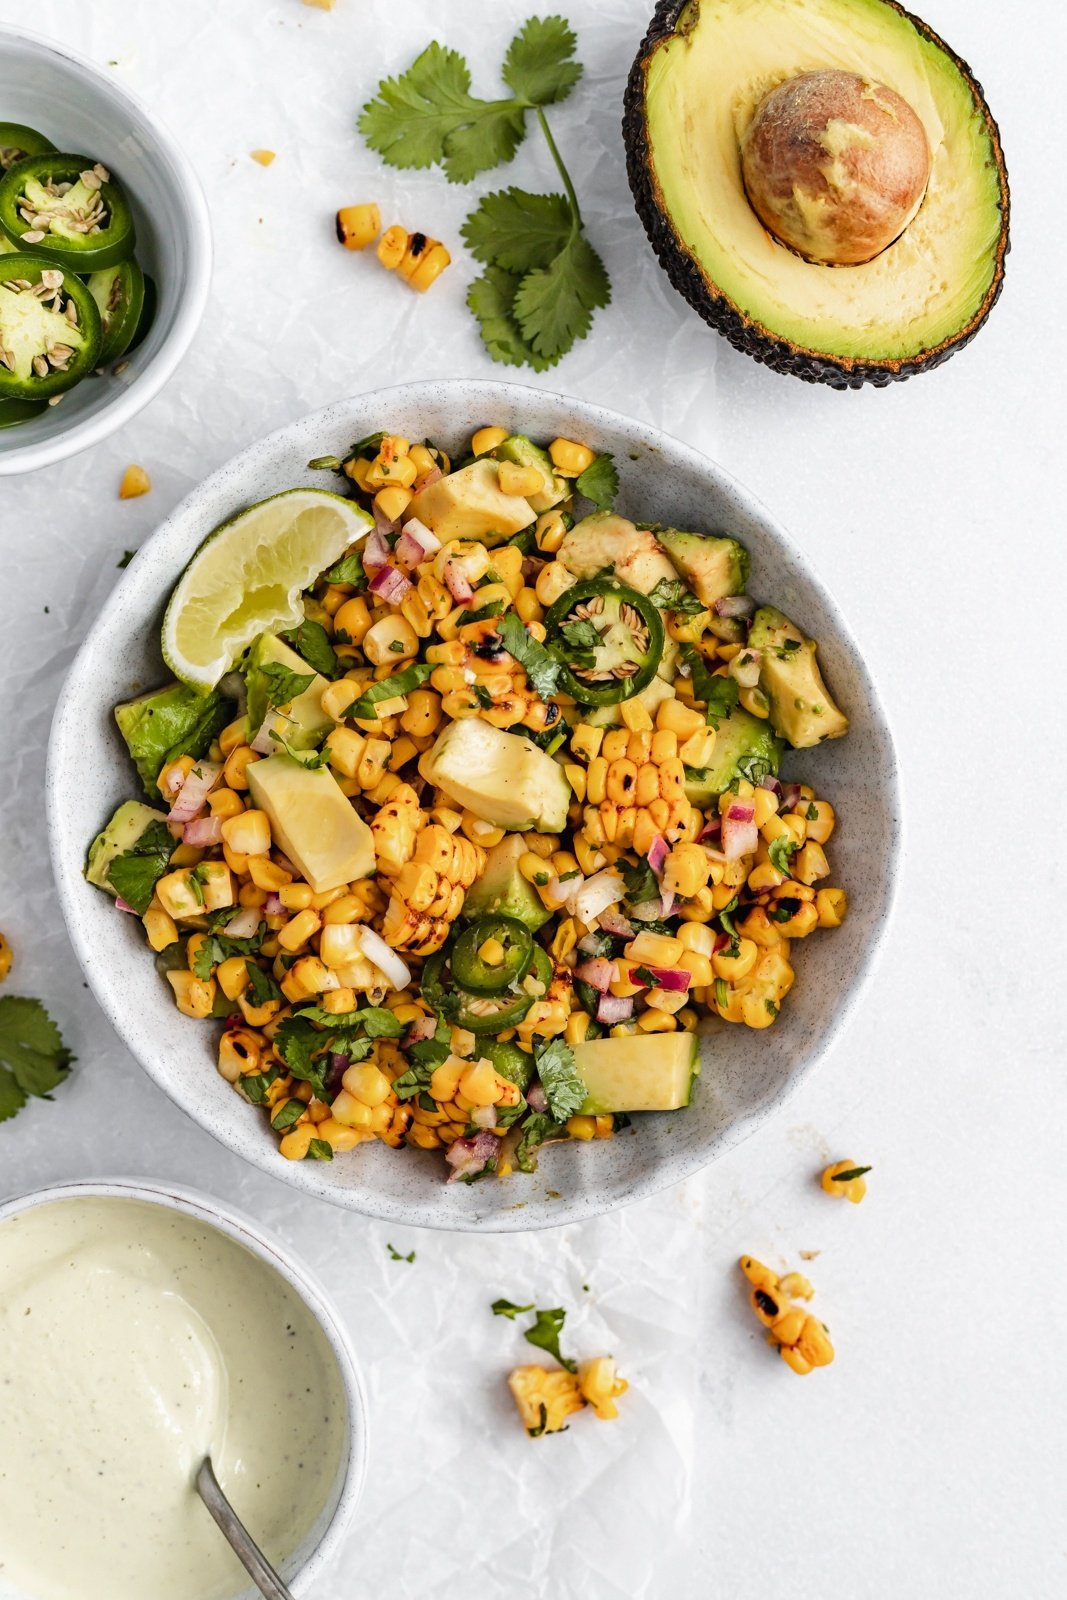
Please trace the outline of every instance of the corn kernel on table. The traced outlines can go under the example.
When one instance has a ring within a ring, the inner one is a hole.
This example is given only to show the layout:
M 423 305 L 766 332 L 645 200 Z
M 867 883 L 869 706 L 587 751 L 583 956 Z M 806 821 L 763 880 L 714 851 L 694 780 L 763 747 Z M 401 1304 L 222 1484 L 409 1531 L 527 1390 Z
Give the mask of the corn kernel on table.
M 619 131 L 621 89 L 650 0 L 569 0 L 587 79 L 552 121 L 614 283 L 612 306 L 546 383 L 648 418 L 723 461 L 780 515 L 837 595 L 881 683 L 904 768 L 907 844 L 903 891 L 879 972 L 857 1017 L 784 1114 L 705 1175 L 630 1210 L 561 1232 L 494 1239 L 421 1235 L 320 1206 L 243 1164 L 174 1110 L 121 1048 L 80 980 L 51 885 L 41 806 L 48 721 L 66 670 L 122 559 L 202 476 L 253 439 L 342 393 L 422 376 L 520 376 L 489 361 L 462 302 L 472 266 L 464 253 L 423 299 L 331 239 L 336 206 L 365 199 L 454 243 L 471 197 L 432 173 L 386 170 L 354 133 L 355 115 L 381 75 L 404 68 L 434 33 L 469 54 L 478 93 L 492 94 L 505 44 L 532 8 L 339 0 L 331 12 L 288 0 L 160 0 L 140 8 L 114 0 L 0 0 L 0 21 L 28 25 L 105 63 L 180 135 L 208 191 L 218 255 L 208 315 L 176 378 L 125 430 L 88 454 L 0 487 L 0 656 L 7 714 L 0 787 L 0 925 L 16 952 L 6 991 L 44 997 L 79 1059 L 68 1085 L 0 1127 L 0 1199 L 64 1177 L 133 1173 L 194 1183 L 251 1212 L 314 1266 L 348 1318 L 369 1385 L 374 1430 L 368 1488 L 341 1556 L 315 1587 L 315 1600 L 545 1597 L 549 1600 L 962 1597 L 1049 1600 L 1067 1583 L 1062 1483 L 1067 1469 L 1062 1130 L 1067 1109 L 1060 954 L 1065 852 L 1056 812 L 1063 793 L 1063 450 L 1067 355 L 1055 301 L 1066 243 L 1049 207 L 1066 129 L 1056 73 L 1067 39 L 1060 7 L 927 0 L 927 18 L 975 67 L 999 116 L 1017 199 L 1006 292 L 976 343 L 937 373 L 888 390 L 843 395 L 770 374 L 729 348 L 676 297 L 656 266 L 629 201 Z M 527 1351 L 515 1326 L 488 1314 L 495 1296 L 568 1308 L 567 1346 L 588 1355 L 612 1350 L 631 1385 L 615 1423 L 582 1416 L 563 1437 L 530 1441 L 521 1430 L 502 1380 Z M 836 1364 L 801 1381 L 774 1358 L 745 1302 L 741 1253 L 807 1271 L 837 1350 Z M 817 1173 L 839 1157 L 873 1166 L 862 1207 L 828 1200 Z M 494 186 L 553 182 L 533 137 Z M 120 504 L 116 491 L 128 463 L 148 469 L 152 493 Z

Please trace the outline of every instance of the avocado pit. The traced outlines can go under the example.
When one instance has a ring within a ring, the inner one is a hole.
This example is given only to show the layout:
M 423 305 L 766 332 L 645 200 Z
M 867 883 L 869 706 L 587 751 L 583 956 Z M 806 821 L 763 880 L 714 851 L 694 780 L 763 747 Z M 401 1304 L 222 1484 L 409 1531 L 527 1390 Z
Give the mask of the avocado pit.
M 924 126 L 908 102 L 887 86 L 846 70 L 828 69 L 796 75 L 763 97 L 741 141 L 741 168 L 748 200 L 765 227 L 783 244 L 813 263 L 840 266 L 860 264 L 875 258 L 903 233 L 922 204 L 930 174 L 931 156 Z

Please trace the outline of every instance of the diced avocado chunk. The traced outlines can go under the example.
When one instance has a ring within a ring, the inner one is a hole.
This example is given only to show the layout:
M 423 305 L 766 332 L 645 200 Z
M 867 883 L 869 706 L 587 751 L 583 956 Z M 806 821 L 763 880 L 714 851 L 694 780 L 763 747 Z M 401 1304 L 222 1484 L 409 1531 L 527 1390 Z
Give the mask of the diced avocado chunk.
M 726 596 L 744 593 L 748 582 L 750 561 L 747 548 L 732 537 L 706 535 L 674 529 L 659 529 L 656 536 L 680 575 L 703 605 L 710 607 Z
M 644 594 L 649 594 L 661 580 L 675 580 L 677 575 L 674 567 L 650 530 L 641 530 L 626 518 L 608 511 L 594 513 L 578 522 L 566 533 L 556 557 L 577 579 L 590 578 L 610 567 L 619 580 Z
M 573 1046 L 576 1071 L 586 1087 L 586 1098 L 580 1110 L 585 1115 L 629 1112 L 674 1110 L 689 1106 L 694 1078 L 699 1074 L 698 1035 L 686 1031 L 669 1034 L 640 1034 L 583 1041 Z
M 521 833 L 512 833 L 489 851 L 485 867 L 466 895 L 462 912 L 463 917 L 470 920 L 499 913 L 514 918 L 535 932 L 549 920 L 551 913 L 544 905 L 533 886 L 521 873 L 518 864 L 527 847 Z
M 246 772 L 253 804 L 267 814 L 274 840 L 295 865 L 316 893 L 323 893 L 372 874 L 376 866 L 372 832 L 355 810 L 328 768 L 310 768 L 284 753 L 251 763 Z
M 849 720 L 833 700 L 822 677 L 816 655 L 817 641 L 806 637 L 783 613 L 771 607 L 762 607 L 755 613 L 748 639 L 749 648 L 760 651 L 760 686 L 770 702 L 770 717 L 776 731 L 795 748 L 811 748 L 824 740 L 841 737 L 848 732 Z
M 117 857 L 132 848 L 153 821 L 166 822 L 166 814 L 139 801 L 126 801 L 120 805 L 105 828 L 93 841 L 89 849 L 85 875 L 87 881 L 113 895 L 115 891 L 107 880 L 112 864 Z
M 769 722 L 756 717 L 737 707 L 721 720 L 716 735 L 711 764 L 705 769 L 685 769 L 685 793 L 691 804 L 704 807 L 725 791 L 734 780 L 741 778 L 757 783 L 766 775 L 777 775 L 783 748 Z
M 116 706 L 114 715 L 146 791 L 151 799 L 160 798 L 156 780 L 165 766 L 185 754 L 197 757 L 204 755 L 216 735 L 233 716 L 233 703 L 216 690 L 205 696 L 185 685 L 175 682 Z
M 558 833 L 564 830 L 572 792 L 562 769 L 550 756 L 524 737 L 496 728 L 479 717 L 467 717 L 449 724 L 429 751 L 422 756 L 419 769 L 422 776 L 480 819 L 510 830 L 531 830 Z
M 537 515 L 525 497 L 503 493 L 499 486 L 497 462 L 488 457 L 482 457 L 420 490 L 410 502 L 406 516 L 418 519 L 433 531 L 442 542 L 458 538 L 474 539 L 492 545 L 502 542 L 533 523 Z
M 289 745 L 300 750 L 314 748 L 334 725 L 334 719 L 322 711 L 321 697 L 329 682 L 313 670 L 284 640 L 265 632 L 258 637 L 250 648 L 245 669 L 247 696 L 247 735 L 250 743 L 270 716 L 272 729 Z M 269 701 L 270 680 L 264 668 L 269 665 L 276 665 L 301 676 L 313 675 L 312 683 L 289 703 L 287 711 L 272 710 Z
M 544 485 L 542 490 L 526 497 L 534 511 L 540 514 L 552 508 L 566 498 L 570 491 L 568 482 L 555 472 L 548 453 L 523 435 L 512 435 L 497 446 L 494 452 L 496 459 L 511 462 L 521 467 L 534 467 L 542 474 Z

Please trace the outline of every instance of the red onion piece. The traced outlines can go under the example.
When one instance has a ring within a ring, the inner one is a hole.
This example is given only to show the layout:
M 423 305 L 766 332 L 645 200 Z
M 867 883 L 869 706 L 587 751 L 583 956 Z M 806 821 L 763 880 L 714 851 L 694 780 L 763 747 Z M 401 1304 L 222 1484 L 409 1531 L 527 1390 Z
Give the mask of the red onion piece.
M 115 902 L 115 906 L 119 911 L 135 915 L 139 915 L 135 908 L 120 896 L 116 896 Z
M 219 844 L 222 839 L 222 819 L 217 816 L 197 818 L 183 827 L 183 843 L 196 848 L 207 848 Z
M 272 916 L 282 914 L 285 909 L 280 897 L 275 893 L 270 893 L 264 905 L 263 909 L 266 916 Z
M 794 783 L 783 785 L 781 804 L 782 809 L 790 810 L 798 804 L 801 796 L 801 785 Z
M 417 518 L 411 517 L 402 526 L 402 533 L 417 542 L 427 556 L 436 553 L 441 547 L 441 542 L 435 533 Z
M 430 1015 L 422 1017 L 412 1024 L 402 1041 L 402 1048 L 407 1048 L 415 1043 L 424 1041 L 433 1037 L 436 1031 L 437 1020 L 435 1016 Z
M 782 794 L 783 787 L 780 781 L 774 775 L 768 775 L 761 780 L 758 786 L 778 796 Z
M 635 932 L 633 925 L 627 918 L 615 911 L 609 911 L 601 914 L 600 921 L 600 926 L 602 930 L 614 936 L 628 939 L 633 937 Z
M 193 820 L 206 803 L 207 795 L 215 783 L 221 770 L 220 764 L 201 760 L 191 769 L 174 798 L 168 817 L 169 822 L 185 824 Z
M 691 976 L 687 970 L 678 968 L 669 968 L 646 966 L 645 970 L 653 977 L 655 987 L 674 992 L 685 992 L 690 988 Z M 639 984 L 641 980 L 636 973 L 636 969 L 630 969 L 630 981 Z
M 383 536 L 387 534 L 394 535 L 399 531 L 399 521 L 387 517 L 375 503 L 372 507 L 376 532 Z
M 497 1112 L 495 1106 L 477 1106 L 470 1112 L 470 1120 L 473 1125 L 481 1129 L 492 1128 L 496 1125 Z
M 376 527 L 365 539 L 362 549 L 362 564 L 369 577 L 386 564 L 389 558 L 390 551 L 382 532 Z
M 269 709 L 259 729 L 251 742 L 251 748 L 259 754 L 269 756 L 277 753 L 280 747 L 280 741 L 274 738 L 275 731 L 281 732 L 283 725 L 283 721 L 274 709 Z
M 756 608 L 754 599 L 747 595 L 735 595 L 722 597 L 714 603 L 714 611 L 720 618 L 735 618 L 753 615 Z
M 458 562 L 450 560 L 444 564 L 443 575 L 444 581 L 455 601 L 459 604 L 469 603 L 473 599 L 474 591 L 466 572 Z
M 535 1081 L 526 1089 L 526 1099 L 530 1109 L 538 1114 L 546 1114 L 548 1110 L 548 1104 L 544 1089 L 539 1082 Z
M 601 993 L 606 993 L 617 974 L 615 963 L 603 957 L 594 957 L 576 968 L 576 976 Z
M 657 835 L 649 849 L 647 855 L 648 865 L 658 879 L 662 874 L 663 868 L 669 853 L 669 847 L 665 838 L 661 835 Z
M 408 578 L 394 566 L 386 565 L 376 572 L 369 585 L 370 591 L 391 604 L 399 604 L 411 590 L 413 586 Z
M 418 490 L 427 487 L 440 479 L 443 475 L 442 470 L 436 465 L 427 472 L 427 473 L 416 480 L 416 486 Z
M 731 802 L 726 815 L 728 820 L 739 823 L 754 821 L 755 809 L 753 802 L 741 800 L 736 800 Z
M 633 1012 L 633 997 L 620 997 L 607 994 L 602 995 L 598 1004 L 596 1020 L 601 1023 L 612 1025 L 629 1020 Z
M 670 916 L 673 910 L 675 903 L 675 893 L 664 891 L 661 896 L 662 916 L 665 918 Z
M 501 1138 L 483 1129 L 473 1136 L 466 1136 L 453 1142 L 445 1152 L 445 1160 L 452 1168 L 448 1181 L 452 1182 L 459 1178 L 476 1176 L 484 1171 L 489 1161 L 495 1159 L 500 1152 Z
M 425 553 L 420 543 L 403 530 L 395 547 L 394 555 L 400 566 L 408 572 L 414 571 L 425 559 Z
M 758 846 L 758 831 L 753 820 L 739 820 L 732 815 L 733 806 L 723 821 L 722 834 L 723 853 L 728 861 L 734 861 L 746 855 L 753 854 Z
M 721 830 L 721 817 L 715 816 L 705 824 L 698 837 L 698 842 L 702 843 L 706 840 L 713 837 L 717 838 L 720 834 Z

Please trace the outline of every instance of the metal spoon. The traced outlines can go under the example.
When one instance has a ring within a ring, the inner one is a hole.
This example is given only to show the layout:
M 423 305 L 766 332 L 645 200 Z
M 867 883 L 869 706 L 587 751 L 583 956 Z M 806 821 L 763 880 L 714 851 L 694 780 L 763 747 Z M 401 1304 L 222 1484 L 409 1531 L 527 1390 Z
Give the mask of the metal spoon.
M 292 1594 L 250 1536 L 218 1483 L 210 1457 L 205 1457 L 197 1474 L 196 1487 L 208 1510 L 226 1538 L 234 1552 L 266 1600 L 294 1600 Z

